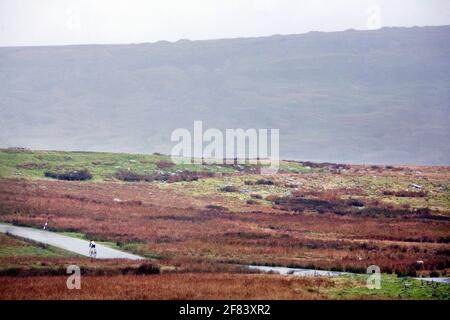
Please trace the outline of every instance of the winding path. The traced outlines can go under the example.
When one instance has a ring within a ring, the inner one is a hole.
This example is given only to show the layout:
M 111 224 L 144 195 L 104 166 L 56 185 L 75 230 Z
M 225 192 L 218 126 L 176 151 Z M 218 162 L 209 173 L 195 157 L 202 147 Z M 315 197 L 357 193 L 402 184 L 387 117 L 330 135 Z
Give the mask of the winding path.
M 32 228 L 15 226 L 7 224 L 0 223 L 0 233 L 6 233 L 50 245 L 85 256 L 89 256 L 89 241 L 62 235 L 57 233 Z M 96 245 L 97 251 L 97 259 L 127 259 L 136 260 L 145 259 L 145 258 L 108 247 L 103 245 L 98 244 Z

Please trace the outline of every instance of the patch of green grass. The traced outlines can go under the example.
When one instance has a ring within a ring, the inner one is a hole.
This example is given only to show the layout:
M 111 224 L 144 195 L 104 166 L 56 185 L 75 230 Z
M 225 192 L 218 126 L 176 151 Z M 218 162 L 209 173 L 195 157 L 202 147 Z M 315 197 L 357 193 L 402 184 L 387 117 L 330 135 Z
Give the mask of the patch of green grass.
M 78 256 L 77 254 L 54 247 L 47 245 L 35 242 L 28 240 L 21 239 L 13 236 L 7 235 L 0 235 L 2 238 L 0 244 L 0 257 L 20 257 L 27 256 L 50 257 L 69 257 Z
M 168 161 L 169 157 L 161 155 L 148 155 L 115 153 L 93 152 L 74 152 L 52 151 L 9 152 L 2 150 L 0 153 L 0 177 L 23 177 L 35 179 L 44 179 L 44 171 L 58 171 L 82 169 L 87 169 L 93 176 L 93 181 L 100 181 L 113 178 L 115 172 L 121 169 L 132 170 L 138 173 L 148 173 L 153 172 L 156 168 L 156 163 L 163 161 Z
M 113 179 L 116 172 L 120 170 L 129 170 L 139 174 L 149 174 L 159 171 L 167 172 L 184 171 L 203 171 L 217 173 L 228 173 L 237 172 L 237 169 L 230 166 L 225 166 L 213 164 L 177 164 L 173 167 L 161 169 L 157 167 L 160 161 L 171 162 L 170 157 L 165 155 L 152 155 L 97 152 L 76 152 L 54 151 L 37 151 L 15 152 L 2 149 L 0 152 L 0 177 L 21 177 L 33 179 L 48 179 L 43 175 L 47 171 L 51 171 L 62 172 L 68 170 L 76 170 L 87 169 L 93 176 L 93 181 L 101 181 Z
M 129 170 L 139 174 L 150 174 L 156 171 L 170 172 L 181 171 L 203 171 L 217 173 L 228 173 L 239 172 L 235 167 L 216 164 L 178 164 L 169 168 L 160 169 L 157 165 L 160 161 L 171 162 L 170 157 L 165 155 L 152 155 L 119 153 L 97 152 L 82 152 L 78 151 L 74 152 L 64 151 L 36 151 L 16 152 L 4 149 L 0 149 L 0 177 L 21 177 L 33 179 L 45 179 L 44 175 L 45 171 L 51 171 L 62 172 L 68 170 L 78 170 L 87 169 L 93 176 L 93 181 L 101 181 L 110 179 L 114 179 L 114 174 L 119 170 Z M 311 170 L 298 163 L 292 162 L 280 161 L 280 171 L 289 172 L 307 172 Z
M 279 168 L 280 171 L 286 172 L 297 173 L 302 173 L 310 172 L 314 171 L 310 168 L 308 168 L 297 162 L 280 161 Z
M 117 248 L 117 249 L 133 253 L 138 255 L 149 259 L 153 259 L 157 260 L 163 258 L 159 254 L 152 252 L 148 251 L 148 250 L 145 244 L 137 242 L 127 242 L 129 243 L 120 244 Z
M 58 232 L 59 234 L 64 235 L 70 237 L 76 238 L 84 240 L 91 240 L 91 238 L 92 238 L 99 244 L 113 248 L 118 249 L 120 249 L 116 242 L 106 241 L 96 241 L 94 236 L 93 238 L 83 233 L 77 232 Z
M 358 297 L 381 299 L 433 299 L 446 300 L 450 299 L 450 285 L 441 283 L 436 283 L 418 280 L 410 278 L 400 278 L 395 275 L 381 274 L 381 289 L 368 289 L 366 283 L 368 276 L 362 275 L 355 275 L 343 276 L 335 279 L 335 287 L 324 289 L 327 294 L 336 299 L 348 299 Z
M 230 176 L 207 178 L 191 182 L 179 182 L 170 184 L 158 184 L 162 188 L 166 188 L 194 197 L 208 196 L 209 195 L 219 196 L 225 200 L 236 201 L 241 204 L 245 204 L 247 200 L 253 199 L 250 194 L 259 194 L 264 197 L 270 194 L 281 195 L 286 195 L 290 193 L 290 189 L 286 187 L 277 185 L 267 185 L 261 184 L 245 185 L 246 180 L 255 181 L 262 178 L 261 176 L 249 174 L 248 175 L 236 176 Z M 240 192 L 223 192 L 219 190 L 226 186 L 234 186 L 238 188 Z M 271 203 L 264 200 L 260 200 L 260 203 L 266 205 Z
M 21 256 L 29 256 L 52 257 L 61 257 L 72 256 L 67 253 L 63 253 L 62 251 L 58 252 L 57 248 L 53 248 L 47 247 L 48 248 L 37 247 L 29 245 L 30 246 L 15 247 L 17 246 L 9 247 L 0 247 L 0 257 L 12 256 L 16 257 Z
M 86 240 L 89 238 L 85 235 L 85 234 L 77 232 L 58 232 L 59 234 L 64 235 L 70 237 Z

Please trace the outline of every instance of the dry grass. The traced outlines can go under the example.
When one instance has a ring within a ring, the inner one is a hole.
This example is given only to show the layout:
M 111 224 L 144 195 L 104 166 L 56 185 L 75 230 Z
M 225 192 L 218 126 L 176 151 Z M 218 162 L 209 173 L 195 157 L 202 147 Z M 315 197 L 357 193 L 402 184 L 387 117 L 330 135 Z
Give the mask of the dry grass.
M 198 270 L 194 266 L 221 263 L 266 264 L 357 271 L 364 271 L 368 265 L 377 264 L 386 272 L 394 271 L 400 274 L 411 274 L 415 272 L 443 271 L 450 267 L 450 221 L 426 219 L 416 215 L 387 217 L 379 215 L 360 217 L 354 214 L 341 216 L 330 212 L 319 213 L 315 205 L 309 206 L 300 213 L 285 211 L 262 204 L 247 205 L 238 198 L 229 198 L 230 193 L 200 194 L 196 195 L 175 191 L 187 183 L 174 183 L 163 187 L 158 183 L 79 182 L 0 179 L 0 220 L 40 227 L 49 219 L 49 227 L 54 230 L 80 232 L 98 240 L 110 241 L 118 244 L 122 249 L 157 258 L 161 264 L 172 265 L 182 270 Z M 395 190 L 408 187 L 411 182 L 419 182 L 429 191 L 427 197 L 411 198 L 420 201 L 440 201 L 440 207 L 448 210 L 444 194 L 450 177 L 448 168 L 420 168 L 420 174 L 417 168 L 385 169 L 357 166 L 352 166 L 339 173 L 281 174 L 271 178 L 276 186 L 257 186 L 274 188 L 288 183 L 302 185 L 301 190 L 293 190 L 307 198 L 330 202 L 339 201 L 348 204 L 351 198 L 361 199 L 364 204 L 379 208 L 384 207 L 374 201 L 384 201 L 383 190 Z M 208 183 L 206 179 L 195 184 L 197 189 Z M 419 269 L 416 263 L 417 259 L 425 262 Z M 248 176 L 243 176 L 242 181 L 249 180 Z M 397 210 L 396 204 L 392 204 L 392 210 Z M 373 174 L 377 174 L 377 178 L 371 178 Z
M 327 298 L 319 290 L 335 285 L 332 280 L 319 278 L 297 278 L 274 275 L 260 275 L 256 274 L 250 275 L 219 273 L 191 274 L 167 274 L 147 276 L 106 276 L 100 277 L 92 276 L 82 277 L 81 290 L 69 290 L 66 286 L 67 277 L 60 276 L 50 277 L 0 277 L 0 300 L 49 299 L 180 299 L 311 299 Z
M 65 258 L 46 256 L 48 257 L 36 256 L 31 255 L 22 257 L 0 257 L 0 277 L 7 276 L 24 277 L 66 275 L 67 266 L 72 265 L 78 265 L 81 269 L 83 275 L 99 275 L 103 276 L 108 275 L 149 274 L 155 274 L 160 273 L 160 269 L 158 265 L 147 262 L 118 259 L 98 260 L 92 260 L 85 258 Z
M 383 272 L 410 275 L 448 274 L 450 270 L 450 231 L 449 210 L 450 170 L 445 167 L 395 167 L 389 168 L 361 166 L 324 166 L 318 171 L 302 174 L 283 173 L 270 178 L 273 183 L 245 184 L 246 180 L 257 181 L 262 177 L 252 173 L 241 172 L 238 176 L 207 178 L 194 182 L 152 183 L 92 182 L 11 179 L 0 179 L 0 221 L 41 227 L 48 219 L 50 230 L 73 232 L 98 240 L 109 241 L 113 246 L 153 258 L 150 263 L 161 267 L 162 274 L 136 276 L 141 262 L 117 260 L 97 260 L 59 255 L 36 255 L 30 248 L 31 244 L 0 236 L 0 250 L 25 254 L 0 256 L 0 299 L 302 299 L 399 297 L 397 292 L 402 288 L 397 277 L 391 275 L 394 289 L 379 296 L 365 292 L 363 280 L 285 277 L 277 275 L 251 273 L 236 264 L 276 265 L 362 272 L 371 264 L 379 265 Z M 68 264 L 77 264 L 83 269 L 82 290 L 67 290 L 65 269 Z M 294 204 L 302 207 L 297 212 L 281 203 L 274 206 L 266 199 L 276 199 L 288 192 L 294 195 Z M 408 188 L 411 183 L 423 185 L 423 192 L 420 197 Z M 237 187 L 237 192 L 220 192 L 219 188 L 229 184 Z M 343 215 L 334 213 L 336 204 L 346 209 Z M 418 214 L 417 208 L 429 207 L 429 214 Z M 360 216 L 357 212 L 374 208 L 370 215 Z M 430 291 L 417 297 L 433 298 Z M 258 203 L 245 203 L 254 197 Z M 385 211 L 406 214 L 384 214 Z

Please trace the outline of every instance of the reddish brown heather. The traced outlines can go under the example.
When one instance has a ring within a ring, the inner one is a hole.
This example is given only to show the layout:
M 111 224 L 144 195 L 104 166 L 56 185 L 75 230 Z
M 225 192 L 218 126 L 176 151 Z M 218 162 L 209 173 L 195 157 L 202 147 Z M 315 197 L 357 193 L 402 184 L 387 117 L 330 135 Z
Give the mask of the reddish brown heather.
M 204 274 L 167 274 L 147 276 L 92 276 L 82 277 L 80 290 L 69 290 L 66 285 L 67 277 L 63 276 L 47 277 L 0 277 L 0 300 L 49 299 L 171 299 L 319 299 L 326 298 L 320 290 L 334 285 L 330 279 L 316 278 L 290 278 L 274 275 L 253 275 L 210 273 Z
M 194 263 L 217 263 L 272 264 L 362 272 L 368 265 L 377 264 L 386 272 L 395 271 L 402 274 L 410 274 L 416 271 L 416 261 L 421 259 L 425 262 L 418 270 L 444 270 L 450 266 L 450 222 L 412 218 L 361 217 L 349 215 L 307 213 L 297 214 L 257 205 L 248 206 L 251 211 L 235 212 L 206 208 L 218 195 L 191 197 L 174 192 L 169 189 L 161 189 L 154 183 L 137 183 L 37 181 L 2 179 L 0 183 L 0 220 L 39 227 L 49 218 L 49 227 L 53 230 L 82 232 L 96 239 L 116 242 L 120 245 L 132 244 L 139 253 L 159 257 L 161 263 L 171 264 L 186 269 Z M 332 199 L 332 194 L 323 197 Z M 213 201 L 222 205 L 228 203 Z M 116 197 L 122 202 L 114 202 Z

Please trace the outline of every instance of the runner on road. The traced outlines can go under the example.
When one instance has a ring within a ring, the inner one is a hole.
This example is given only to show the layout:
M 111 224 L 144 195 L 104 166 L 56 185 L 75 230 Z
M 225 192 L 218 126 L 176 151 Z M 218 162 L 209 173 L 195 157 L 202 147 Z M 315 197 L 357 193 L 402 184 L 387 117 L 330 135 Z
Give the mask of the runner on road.
M 96 243 L 92 240 L 90 240 L 89 245 L 89 256 L 92 258 L 96 258 L 97 253 L 96 248 Z

